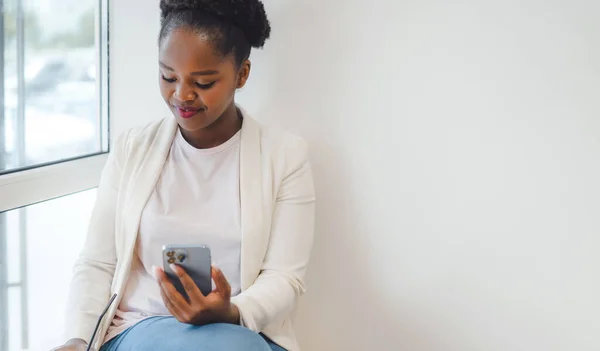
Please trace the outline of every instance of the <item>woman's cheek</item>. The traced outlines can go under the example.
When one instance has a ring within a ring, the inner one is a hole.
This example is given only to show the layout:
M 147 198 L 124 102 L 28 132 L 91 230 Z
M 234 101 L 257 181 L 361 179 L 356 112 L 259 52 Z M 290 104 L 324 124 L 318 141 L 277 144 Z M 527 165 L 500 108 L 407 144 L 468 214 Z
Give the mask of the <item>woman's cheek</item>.
M 214 88 L 205 91 L 202 96 L 202 101 L 203 99 L 204 104 L 210 108 L 211 106 L 214 107 L 220 106 L 223 102 L 220 100 L 224 100 L 226 99 L 222 99 L 222 95 L 218 88 L 214 87 Z

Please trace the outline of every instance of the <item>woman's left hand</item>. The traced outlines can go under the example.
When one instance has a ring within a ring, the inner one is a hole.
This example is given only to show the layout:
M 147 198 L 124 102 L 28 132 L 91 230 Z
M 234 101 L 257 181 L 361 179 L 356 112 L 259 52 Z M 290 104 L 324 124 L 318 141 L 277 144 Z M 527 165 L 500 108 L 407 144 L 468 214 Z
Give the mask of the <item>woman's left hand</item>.
M 203 325 L 215 323 L 222 323 L 239 324 L 240 320 L 240 316 L 239 311 L 236 306 L 230 303 L 231 291 L 230 285 L 220 269 L 213 266 L 211 274 L 217 288 L 211 292 L 208 296 L 204 296 L 192 279 L 183 268 L 175 265 L 174 271 L 180 280 L 189 298 L 189 302 L 176 290 L 174 286 L 167 277 L 163 269 L 159 268 L 155 268 L 155 274 L 159 284 L 162 298 L 167 308 L 174 317 L 179 321 L 183 323 L 195 325 Z

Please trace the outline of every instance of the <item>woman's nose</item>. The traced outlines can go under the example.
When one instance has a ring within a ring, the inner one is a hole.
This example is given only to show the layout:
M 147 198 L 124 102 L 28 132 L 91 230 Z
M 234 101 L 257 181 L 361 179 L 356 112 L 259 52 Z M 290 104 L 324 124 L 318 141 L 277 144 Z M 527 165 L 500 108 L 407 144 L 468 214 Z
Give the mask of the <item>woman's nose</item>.
M 186 84 L 180 84 L 177 88 L 174 94 L 174 97 L 178 100 L 182 102 L 186 102 L 193 101 L 196 99 L 196 95 L 193 89 Z

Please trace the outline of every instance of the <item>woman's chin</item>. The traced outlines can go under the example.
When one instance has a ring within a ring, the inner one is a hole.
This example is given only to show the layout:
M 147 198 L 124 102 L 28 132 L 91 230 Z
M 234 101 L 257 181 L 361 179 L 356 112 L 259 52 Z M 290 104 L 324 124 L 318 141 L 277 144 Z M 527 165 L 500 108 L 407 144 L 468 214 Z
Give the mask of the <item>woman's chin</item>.
M 193 131 L 207 128 L 214 122 L 204 116 L 197 114 L 190 118 L 184 118 L 176 114 L 175 116 L 178 123 L 181 128 L 187 131 Z

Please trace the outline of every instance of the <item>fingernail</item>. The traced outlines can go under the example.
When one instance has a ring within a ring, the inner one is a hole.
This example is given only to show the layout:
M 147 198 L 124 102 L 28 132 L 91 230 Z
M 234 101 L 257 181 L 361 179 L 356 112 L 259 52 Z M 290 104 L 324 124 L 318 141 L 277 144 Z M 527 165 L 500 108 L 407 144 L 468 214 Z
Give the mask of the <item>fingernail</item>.
M 177 266 L 174 264 L 170 264 L 170 267 L 173 272 L 177 272 Z
M 154 265 L 153 267 L 152 265 L 152 272 L 153 276 L 157 281 L 158 277 L 158 273 L 159 267 L 158 267 Z

